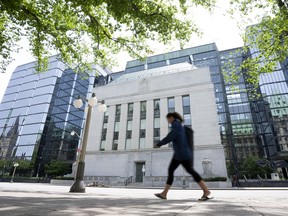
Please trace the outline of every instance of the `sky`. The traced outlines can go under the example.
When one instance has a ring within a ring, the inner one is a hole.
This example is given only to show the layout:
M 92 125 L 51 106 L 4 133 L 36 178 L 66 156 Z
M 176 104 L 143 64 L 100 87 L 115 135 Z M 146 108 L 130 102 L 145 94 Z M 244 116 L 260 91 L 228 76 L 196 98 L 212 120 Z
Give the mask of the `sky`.
M 220 2 L 212 13 L 200 8 L 194 9 L 191 15 L 193 19 L 200 28 L 202 30 L 203 34 L 201 38 L 197 36 L 192 36 L 191 41 L 184 47 L 186 48 L 200 45 L 215 42 L 219 50 L 223 50 L 242 46 L 243 42 L 240 34 L 243 33 L 237 26 L 237 20 L 223 15 L 228 7 L 230 1 L 226 0 L 219 1 Z M 28 43 L 27 39 L 23 38 L 20 42 L 20 46 L 23 47 L 19 53 L 13 54 L 14 61 L 9 65 L 5 73 L 0 73 L 0 101 L 1 101 L 6 89 L 10 79 L 11 75 L 17 66 L 30 62 L 35 60 L 28 50 Z M 124 53 L 120 53 L 117 57 L 118 62 L 119 62 L 117 67 L 112 68 L 113 71 L 119 71 L 124 69 L 127 61 L 131 60 L 128 54 Z M 155 54 L 157 54 L 179 49 L 179 46 L 177 44 L 172 47 L 159 46 L 159 48 Z

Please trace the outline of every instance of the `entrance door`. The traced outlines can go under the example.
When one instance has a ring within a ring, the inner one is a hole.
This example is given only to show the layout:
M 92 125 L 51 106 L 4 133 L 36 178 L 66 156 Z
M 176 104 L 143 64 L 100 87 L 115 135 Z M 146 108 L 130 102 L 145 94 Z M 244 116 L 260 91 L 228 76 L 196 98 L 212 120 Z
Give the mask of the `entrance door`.
M 142 173 L 143 165 L 145 168 L 145 162 L 136 162 L 136 182 L 143 182 L 143 171 Z

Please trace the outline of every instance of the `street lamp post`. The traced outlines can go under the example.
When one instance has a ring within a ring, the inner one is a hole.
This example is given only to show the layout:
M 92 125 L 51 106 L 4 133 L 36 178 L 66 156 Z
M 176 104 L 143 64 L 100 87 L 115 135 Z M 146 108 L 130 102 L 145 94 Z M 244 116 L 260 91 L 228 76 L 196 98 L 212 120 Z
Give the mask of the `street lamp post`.
M 13 181 L 16 169 L 19 165 L 20 164 L 16 162 L 13 164 L 14 168 L 13 173 L 11 179 L 11 181 L 9 182 L 13 183 Z
M 72 186 L 71 185 L 70 192 L 86 193 L 85 192 L 85 185 L 83 180 L 84 176 L 85 163 L 85 159 L 87 144 L 88 137 L 92 110 L 93 106 L 97 105 L 98 101 L 95 95 L 95 93 L 93 93 L 91 98 L 89 100 L 85 99 L 88 103 L 88 111 L 85 126 L 84 133 L 81 146 L 81 150 L 78 163 L 76 175 L 76 179 Z M 73 102 L 74 107 L 78 108 L 82 107 L 83 103 L 79 96 L 78 99 Z M 98 108 L 99 111 L 104 112 L 108 109 L 107 108 L 104 102 L 103 100 Z
M 76 159 L 74 163 L 72 165 L 72 172 L 74 180 L 76 179 L 76 173 L 78 165 L 79 157 L 81 149 L 81 145 L 78 149 L 78 145 L 77 148 L 77 150 Z M 75 135 L 80 139 L 78 140 L 82 140 L 80 136 L 76 131 L 72 130 L 70 134 L 72 135 L 70 136 L 75 136 Z
M 143 181 L 143 185 L 145 185 L 145 175 L 146 169 L 144 163 L 142 167 Z

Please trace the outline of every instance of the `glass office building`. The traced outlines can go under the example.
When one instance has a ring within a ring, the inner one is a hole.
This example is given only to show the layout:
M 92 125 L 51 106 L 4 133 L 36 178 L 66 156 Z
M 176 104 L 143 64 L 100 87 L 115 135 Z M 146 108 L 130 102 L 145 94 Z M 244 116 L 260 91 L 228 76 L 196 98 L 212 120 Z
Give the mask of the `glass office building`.
M 78 148 L 79 138 L 70 134 L 72 130 L 80 134 L 83 127 L 84 113 L 84 108 L 78 109 L 74 108 L 72 104 L 75 98 L 79 95 L 86 97 L 90 95 L 93 85 L 94 77 L 83 73 L 75 73 L 70 69 L 65 69 L 64 64 L 59 61 L 55 56 L 50 58 L 48 71 L 42 74 L 36 74 L 34 68 L 35 62 L 23 65 L 17 67 L 12 76 L 0 106 L 0 158 L 6 160 L 30 160 L 33 175 L 42 174 L 44 165 L 53 160 L 61 160 L 71 164 L 75 161 L 76 152 Z

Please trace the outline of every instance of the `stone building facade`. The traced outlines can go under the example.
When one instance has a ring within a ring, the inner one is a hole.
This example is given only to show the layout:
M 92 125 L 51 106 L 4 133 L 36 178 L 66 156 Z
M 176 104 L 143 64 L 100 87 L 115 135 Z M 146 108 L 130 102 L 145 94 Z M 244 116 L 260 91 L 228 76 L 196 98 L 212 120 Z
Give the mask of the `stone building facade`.
M 173 154 L 171 145 L 164 146 L 159 149 L 153 148 L 154 143 L 166 136 L 169 131 L 169 126 L 166 120 L 166 113 L 175 110 L 184 116 L 185 125 L 192 126 L 194 132 L 194 168 L 205 177 L 219 176 L 227 177 L 223 146 L 221 144 L 214 90 L 210 77 L 209 68 L 198 69 L 188 63 L 180 63 L 159 68 L 149 69 L 142 72 L 132 73 L 123 75 L 115 81 L 107 85 L 94 88 L 97 98 L 104 99 L 109 110 L 104 114 L 94 110 L 91 121 L 90 130 L 86 155 L 85 182 L 95 182 L 112 185 L 124 184 L 125 180 L 136 182 L 149 186 L 162 186 L 166 180 L 168 166 Z M 174 186 L 182 186 L 184 179 L 187 185 L 193 179 L 181 168 L 176 169 Z

